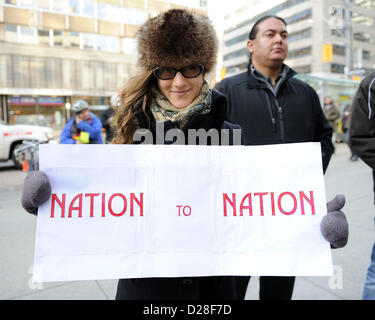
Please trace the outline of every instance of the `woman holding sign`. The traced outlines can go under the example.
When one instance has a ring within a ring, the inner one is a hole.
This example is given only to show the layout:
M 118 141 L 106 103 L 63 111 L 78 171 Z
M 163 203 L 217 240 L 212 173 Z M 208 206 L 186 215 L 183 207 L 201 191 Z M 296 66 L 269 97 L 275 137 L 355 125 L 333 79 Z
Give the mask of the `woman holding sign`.
M 122 106 L 116 110 L 116 131 L 112 142 L 117 144 L 132 143 L 163 143 L 198 144 L 194 141 L 188 141 L 187 129 L 202 129 L 209 130 L 214 129 L 218 134 L 212 136 L 210 141 L 203 141 L 198 137 L 200 144 L 222 144 L 221 129 L 228 129 L 227 144 L 233 143 L 233 129 L 240 127 L 226 122 L 226 99 L 222 94 L 210 88 L 205 78 L 206 74 L 212 70 L 216 62 L 218 40 L 214 29 L 207 17 L 188 11 L 175 9 L 167 11 L 147 21 L 141 28 L 138 35 L 138 44 L 139 62 L 142 72 L 128 82 L 122 90 Z M 207 277 L 160 278 L 130 279 L 123 279 L 119 281 L 116 299 L 237 299 L 235 277 L 215 276 Z M 168 140 L 168 130 L 173 138 Z
M 236 130 L 240 127 L 226 121 L 226 97 L 219 92 L 211 89 L 205 77 L 213 68 L 216 62 L 218 40 L 213 27 L 208 18 L 200 14 L 180 9 L 172 9 L 148 20 L 141 28 L 138 35 L 139 66 L 142 72 L 128 81 L 121 91 L 121 105 L 116 108 L 115 121 L 115 132 L 113 143 L 118 144 L 146 143 L 155 144 L 241 144 L 240 135 Z M 118 284 L 116 299 L 240 299 L 237 277 L 225 276 L 121 279 Z M 27 211 L 36 214 L 38 206 L 49 199 L 51 191 L 47 177 L 41 171 L 27 177 L 25 183 L 22 204 Z M 339 233 L 335 228 L 345 225 L 339 211 L 343 204 L 333 204 L 329 208 L 340 215 L 328 215 L 331 219 L 322 227 L 322 233 L 328 241 L 345 233 L 345 229 Z M 195 129 L 198 134 L 191 136 L 189 129 Z

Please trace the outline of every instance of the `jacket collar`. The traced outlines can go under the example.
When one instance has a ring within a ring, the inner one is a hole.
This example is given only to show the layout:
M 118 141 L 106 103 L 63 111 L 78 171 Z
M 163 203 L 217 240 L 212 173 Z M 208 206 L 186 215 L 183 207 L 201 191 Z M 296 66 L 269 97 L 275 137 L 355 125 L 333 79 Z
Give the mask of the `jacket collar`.
M 249 88 L 266 88 L 268 87 L 267 82 L 270 86 L 270 84 L 268 80 L 265 76 L 255 69 L 251 62 L 252 61 L 250 61 L 247 72 L 247 84 Z M 277 81 L 281 81 L 279 85 L 277 86 L 279 87 L 286 81 L 287 81 L 291 78 L 296 75 L 296 72 L 285 64 L 283 64 L 281 73 Z

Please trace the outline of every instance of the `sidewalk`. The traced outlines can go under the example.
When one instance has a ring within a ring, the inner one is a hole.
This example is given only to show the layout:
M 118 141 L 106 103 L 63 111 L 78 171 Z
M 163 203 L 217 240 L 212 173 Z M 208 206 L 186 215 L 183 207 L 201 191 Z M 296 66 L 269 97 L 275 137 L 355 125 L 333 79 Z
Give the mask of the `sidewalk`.
M 333 278 L 325 277 L 297 277 L 293 297 L 296 300 L 302 299 L 343 300 L 361 299 L 364 280 L 369 263 L 371 249 L 375 238 L 373 217 L 375 216 L 373 198 L 371 169 L 360 160 L 353 162 L 348 160 L 350 155 L 347 146 L 338 143 L 325 177 L 327 201 L 331 199 L 335 194 L 341 193 L 346 196 L 347 202 L 344 208 L 350 227 L 349 243 L 345 248 L 332 251 L 335 274 Z M 20 203 L 21 193 L 25 173 L 9 169 L 0 169 L 0 240 L 2 244 L 0 251 L 1 262 L 0 267 L 0 299 L 18 299 L 22 300 L 45 299 L 114 299 L 116 291 L 117 280 L 66 282 L 61 282 L 37 284 L 31 282 L 31 276 L 33 260 L 36 223 L 36 218 L 23 210 Z M 251 281 L 247 292 L 246 299 L 257 300 L 259 287 L 258 277 L 254 277 Z

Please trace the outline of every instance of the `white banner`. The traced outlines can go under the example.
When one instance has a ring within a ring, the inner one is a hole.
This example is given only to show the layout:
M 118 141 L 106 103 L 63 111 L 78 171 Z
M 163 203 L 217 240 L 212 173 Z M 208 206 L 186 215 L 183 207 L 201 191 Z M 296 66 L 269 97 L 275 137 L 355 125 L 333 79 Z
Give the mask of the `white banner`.
M 320 221 L 327 212 L 319 142 L 264 146 L 193 146 L 167 145 L 40 145 L 40 169 L 48 175 L 52 188 L 52 198 L 39 208 L 35 249 L 34 278 L 35 282 L 150 277 L 164 277 L 230 275 L 332 276 L 332 261 L 329 243 L 325 241 L 320 232 Z

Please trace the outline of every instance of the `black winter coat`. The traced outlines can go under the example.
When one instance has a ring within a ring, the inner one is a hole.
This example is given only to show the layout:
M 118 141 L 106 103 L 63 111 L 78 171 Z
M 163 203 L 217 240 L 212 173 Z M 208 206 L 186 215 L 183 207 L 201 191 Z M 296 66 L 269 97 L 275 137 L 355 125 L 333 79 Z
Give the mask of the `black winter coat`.
M 352 103 L 352 110 L 349 133 L 350 137 L 349 140 L 351 148 L 364 162 L 374 170 L 375 170 L 375 72 L 374 72 L 362 80 Z
M 225 94 L 228 100 L 228 109 L 227 120 L 240 125 L 247 145 L 264 145 L 286 143 L 309 142 L 321 142 L 324 173 L 335 149 L 331 141 L 333 131 L 323 113 L 317 94 L 309 85 L 293 77 L 296 73 L 285 65 L 286 70 L 284 76 L 279 80 L 274 88 L 264 79 L 252 73 L 249 68 L 247 72 L 225 79 L 214 87 Z
M 236 287 L 236 277 L 232 276 L 208 276 L 205 277 L 156 278 L 120 279 L 117 288 L 116 300 L 194 300 L 217 299 L 239 299 Z M 193 115 L 184 131 L 186 133 L 188 129 L 198 129 L 202 128 L 206 130 L 215 129 L 229 129 L 231 140 L 233 136 L 233 129 L 240 129 L 239 125 L 234 125 L 225 121 L 226 113 L 226 100 L 225 96 L 213 89 L 211 107 L 211 111 L 208 115 L 200 114 Z M 141 128 L 148 128 L 156 137 L 156 122 L 151 113 L 149 113 L 150 120 L 150 128 L 146 118 L 140 110 L 138 110 L 137 117 Z M 174 128 L 171 121 L 164 122 L 164 131 Z M 170 144 L 174 141 L 166 141 L 165 144 Z

